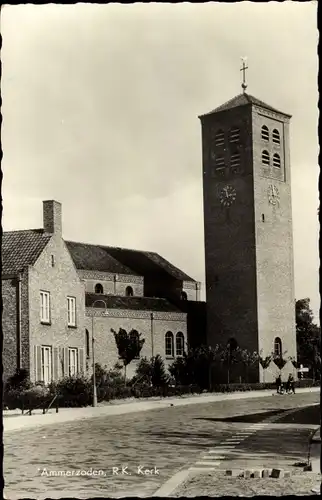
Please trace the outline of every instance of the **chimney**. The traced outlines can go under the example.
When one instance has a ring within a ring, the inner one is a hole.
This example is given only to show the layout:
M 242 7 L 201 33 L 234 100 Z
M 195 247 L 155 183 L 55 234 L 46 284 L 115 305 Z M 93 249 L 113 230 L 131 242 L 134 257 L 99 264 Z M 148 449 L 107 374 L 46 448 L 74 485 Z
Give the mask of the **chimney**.
M 57 234 L 62 235 L 62 206 L 59 202 L 52 200 L 43 201 L 43 225 L 45 233 Z

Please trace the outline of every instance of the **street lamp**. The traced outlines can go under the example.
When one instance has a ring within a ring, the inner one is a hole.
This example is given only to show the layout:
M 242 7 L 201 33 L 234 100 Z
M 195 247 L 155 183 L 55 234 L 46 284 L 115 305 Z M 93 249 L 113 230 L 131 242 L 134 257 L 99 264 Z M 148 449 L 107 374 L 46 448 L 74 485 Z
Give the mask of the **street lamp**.
M 104 303 L 105 307 L 105 314 L 103 315 L 107 315 L 107 305 L 105 301 L 101 299 L 97 299 L 90 305 L 93 309 L 92 314 L 92 357 L 93 377 L 93 407 L 97 407 L 97 389 L 96 384 L 95 363 L 95 349 L 94 344 L 95 340 L 94 335 L 94 307 L 96 303 L 100 302 Z

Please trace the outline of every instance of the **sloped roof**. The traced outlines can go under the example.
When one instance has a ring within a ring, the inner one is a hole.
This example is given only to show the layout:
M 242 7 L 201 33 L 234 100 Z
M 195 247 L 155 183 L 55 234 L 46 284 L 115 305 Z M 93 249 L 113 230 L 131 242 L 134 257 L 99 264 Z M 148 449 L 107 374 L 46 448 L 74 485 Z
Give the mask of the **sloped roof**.
M 138 275 L 135 271 L 131 269 L 117 260 L 107 251 L 105 247 L 98 245 L 89 244 L 67 241 L 65 242 L 77 269 L 98 271 L 129 275 Z
M 35 229 L 33 230 L 24 230 L 4 232 L 2 239 L 2 247 L 1 251 L 2 257 L 2 274 L 15 274 L 21 271 L 25 267 L 29 265 L 33 265 L 53 235 L 44 232 L 43 229 Z
M 165 299 L 159 298 L 137 297 L 115 296 L 99 294 L 87 293 L 85 295 L 85 303 L 86 307 L 91 307 L 95 300 L 103 300 L 106 304 L 107 309 L 139 310 L 167 312 L 175 312 L 180 313 L 182 311 Z M 105 308 L 104 302 L 97 302 L 94 307 L 101 308 Z
M 151 278 L 154 276 L 159 277 L 166 276 L 166 275 L 182 281 L 196 281 L 155 252 L 141 251 L 121 248 L 113 247 L 104 247 L 114 258 L 133 269 L 140 275 L 144 276 L 148 274 Z
M 205 116 L 214 113 L 227 110 L 246 105 L 253 104 L 272 111 L 281 114 L 285 116 L 292 117 L 289 115 L 276 109 L 262 101 L 246 93 L 241 93 L 228 101 L 224 103 L 210 112 L 200 116 Z

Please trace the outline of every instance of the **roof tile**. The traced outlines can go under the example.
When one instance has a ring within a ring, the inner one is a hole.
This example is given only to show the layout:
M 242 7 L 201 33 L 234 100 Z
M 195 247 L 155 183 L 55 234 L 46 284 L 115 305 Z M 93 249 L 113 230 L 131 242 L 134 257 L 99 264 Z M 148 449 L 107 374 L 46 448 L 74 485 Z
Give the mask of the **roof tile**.
M 44 232 L 43 229 L 35 229 L 33 230 L 25 230 L 4 232 L 2 238 L 2 247 L 1 251 L 2 255 L 2 274 L 15 274 L 23 270 L 26 266 L 34 264 L 53 235 Z
M 273 108 L 273 107 L 258 99 L 257 98 L 246 93 L 243 93 L 238 95 L 226 102 L 221 105 L 210 112 L 201 116 L 204 116 L 222 111 L 228 110 L 237 107 L 252 104 L 256 105 L 261 107 L 289 117 L 292 116 Z
M 141 310 L 167 312 L 175 312 L 180 313 L 182 311 L 165 299 L 160 298 L 138 297 L 115 296 L 99 294 L 86 293 L 85 300 L 86 307 L 91 307 L 95 300 L 101 300 L 93 307 L 105 308 L 104 301 L 107 309 Z

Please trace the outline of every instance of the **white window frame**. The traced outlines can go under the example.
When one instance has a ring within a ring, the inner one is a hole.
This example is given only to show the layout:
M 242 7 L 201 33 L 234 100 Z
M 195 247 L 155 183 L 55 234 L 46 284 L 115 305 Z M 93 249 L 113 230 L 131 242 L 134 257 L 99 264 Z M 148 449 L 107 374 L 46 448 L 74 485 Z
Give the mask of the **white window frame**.
M 173 358 L 174 356 L 174 336 L 172 332 L 170 331 L 168 331 L 165 336 L 165 354 L 166 358 Z M 171 353 L 167 352 L 167 347 L 170 345 L 167 345 L 168 339 L 171 340 Z M 172 335 L 167 335 L 170 334 Z
M 73 376 L 77 375 L 78 371 L 79 371 L 78 366 L 78 360 L 79 362 L 78 355 L 78 349 L 76 348 L 68 348 L 68 357 L 69 365 L 68 363 L 69 369 L 69 376 Z M 73 356 L 74 354 L 74 358 Z
M 76 298 L 71 296 L 68 296 L 67 299 L 67 320 L 68 326 L 75 327 L 76 327 Z
M 52 347 L 50 346 L 41 346 L 41 379 L 47 386 L 52 380 Z
M 184 344 L 185 340 L 183 332 L 178 332 L 176 335 L 176 356 L 179 357 L 183 357 L 184 351 Z M 180 349 L 178 349 L 178 341 L 180 338 Z
M 49 324 L 50 322 L 50 292 L 40 290 L 40 322 L 45 323 Z

